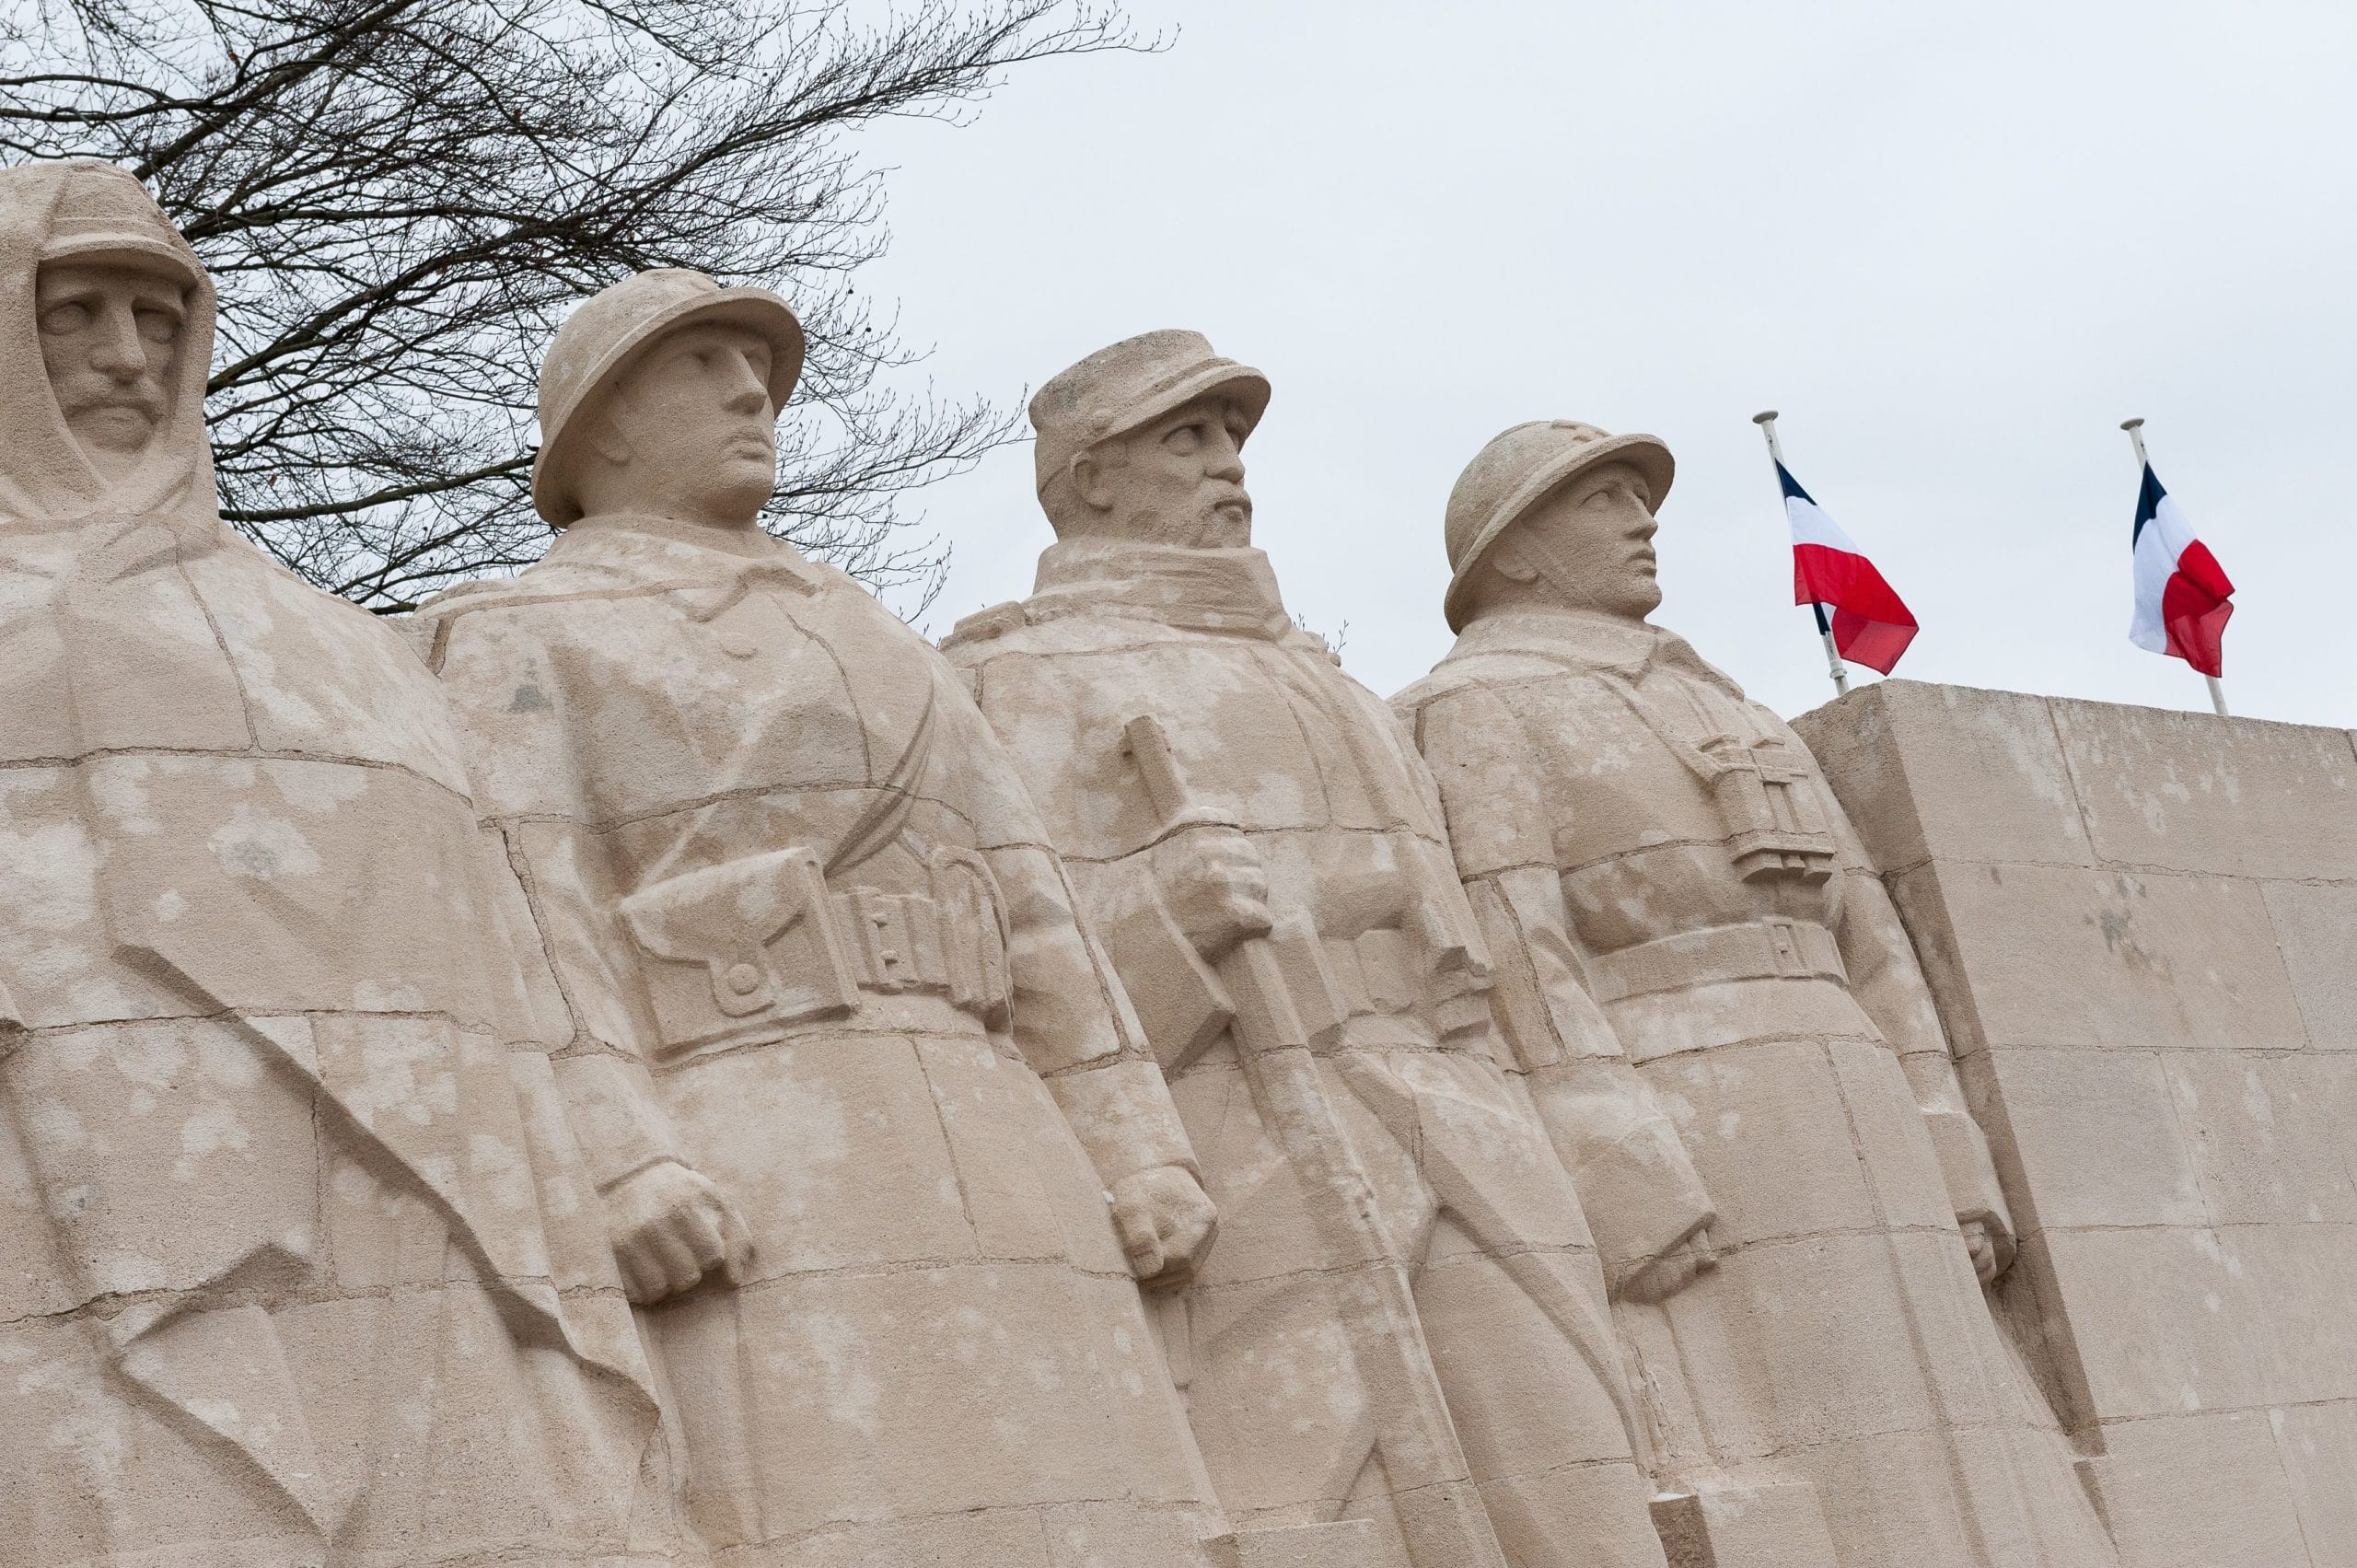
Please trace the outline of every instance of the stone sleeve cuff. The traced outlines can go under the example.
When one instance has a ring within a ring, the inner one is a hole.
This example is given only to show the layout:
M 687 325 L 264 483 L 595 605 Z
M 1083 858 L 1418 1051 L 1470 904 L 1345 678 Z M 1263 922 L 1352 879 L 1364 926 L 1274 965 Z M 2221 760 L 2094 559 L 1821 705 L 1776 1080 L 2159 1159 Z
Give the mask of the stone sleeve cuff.
M 586 1166 L 600 1194 L 638 1171 L 668 1160 L 689 1163 L 667 1120 L 646 1094 L 644 1068 L 616 1054 L 585 1052 L 553 1058 L 552 1064 Z
M 1200 1177 L 1194 1152 L 1160 1071 L 1153 1062 L 1140 1059 L 1120 1059 L 1069 1071 L 1045 1080 L 1050 1090 L 1107 1189 L 1131 1175 L 1166 1166 L 1178 1166 Z
M 2013 1226 L 1984 1134 L 1968 1113 L 1960 1109 L 1943 1109 L 1924 1110 L 1923 1114 L 1958 1221 L 1992 1220 L 2010 1236 Z
M 1551 1139 L 1571 1173 L 1608 1278 L 1613 1281 L 1673 1249 L 1716 1217 L 1715 1207 L 1676 1129 L 1625 1063 L 1591 1061 L 1569 1069 L 1532 1074 L 1530 1083 Z

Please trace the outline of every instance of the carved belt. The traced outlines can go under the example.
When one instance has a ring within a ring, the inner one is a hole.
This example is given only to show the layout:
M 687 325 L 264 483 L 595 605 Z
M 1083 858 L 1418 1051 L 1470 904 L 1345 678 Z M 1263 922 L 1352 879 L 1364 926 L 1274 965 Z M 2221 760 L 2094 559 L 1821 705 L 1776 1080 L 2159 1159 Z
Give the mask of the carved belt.
M 931 894 L 887 892 L 864 886 L 830 892 L 817 855 L 798 847 L 742 859 L 654 883 L 621 900 L 618 911 L 640 950 L 664 1054 L 777 1040 L 807 1022 L 853 1016 L 865 993 L 935 993 L 991 1028 L 1004 1025 L 1009 1008 L 1007 935 L 999 890 L 986 863 L 973 851 L 943 847 L 928 862 Z
M 1681 990 L 1710 983 L 1764 978 L 1823 978 L 1846 982 L 1847 975 L 1832 934 L 1820 924 L 1778 918 L 1681 933 L 1588 959 L 1586 967 L 1592 993 L 1599 1003 L 1609 1004 L 1632 996 Z

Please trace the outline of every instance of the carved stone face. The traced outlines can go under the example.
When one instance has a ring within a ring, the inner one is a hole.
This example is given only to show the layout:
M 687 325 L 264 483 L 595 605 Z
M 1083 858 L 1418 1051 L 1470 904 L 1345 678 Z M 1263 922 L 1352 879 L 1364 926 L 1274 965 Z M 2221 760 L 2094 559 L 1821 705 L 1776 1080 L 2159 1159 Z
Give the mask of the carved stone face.
M 1152 422 L 1094 447 L 1075 459 L 1074 478 L 1082 501 L 1097 516 L 1093 533 L 1139 541 L 1195 548 L 1236 548 L 1250 542 L 1251 501 L 1245 488 L 1240 447 L 1250 424 L 1233 401 L 1213 393 L 1193 401 Z
M 167 424 L 178 394 L 177 367 L 187 314 L 181 285 L 157 273 L 122 264 L 61 261 L 42 265 L 37 277 L 37 322 L 44 366 L 64 421 L 93 464 L 111 477 L 135 465 L 157 429 Z
M 776 487 L 775 408 L 768 386 L 772 349 L 761 336 L 739 327 L 688 324 L 666 337 L 633 364 L 609 389 L 581 462 L 578 491 L 586 514 L 633 512 L 723 527 L 749 527 Z
M 1505 531 L 1492 549 L 1493 598 L 1518 598 L 1640 621 L 1661 604 L 1653 538 L 1657 528 L 1647 483 L 1636 467 L 1608 461 L 1575 476 L 1538 502 Z

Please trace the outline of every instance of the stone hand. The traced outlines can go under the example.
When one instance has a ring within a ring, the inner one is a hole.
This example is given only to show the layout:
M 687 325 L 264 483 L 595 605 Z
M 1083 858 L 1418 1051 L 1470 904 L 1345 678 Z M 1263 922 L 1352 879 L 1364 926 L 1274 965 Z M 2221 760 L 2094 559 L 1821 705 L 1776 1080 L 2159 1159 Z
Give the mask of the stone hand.
M 1213 825 L 1190 828 L 1157 846 L 1155 865 L 1167 904 L 1183 932 L 1206 958 L 1214 962 L 1244 940 L 1267 934 L 1271 927 L 1267 871 L 1256 850 L 1243 833 L 1235 828 Z
M 749 1231 L 716 1186 L 706 1178 L 679 1162 L 667 1160 L 633 1174 L 605 1194 L 608 1231 L 629 1300 L 640 1306 L 649 1305 L 690 1290 L 703 1279 L 715 1274 L 732 1284 L 742 1278 L 752 1259 Z
M 1132 1272 L 1147 1289 L 1159 1292 L 1178 1291 L 1190 1283 L 1216 1233 L 1218 1212 L 1191 1172 L 1175 1164 L 1135 1173 L 1115 1183 L 1110 1195 L 1113 1225 Z
M 1618 1295 L 1625 1300 L 1656 1304 L 1670 1297 L 1694 1281 L 1703 1271 L 1715 1265 L 1716 1255 L 1707 1225 L 1696 1230 L 1676 1247 L 1630 1271 L 1621 1280 Z
M 2014 1239 L 2001 1221 L 1986 1214 L 1960 1220 L 1960 1229 L 1978 1278 L 1983 1285 L 1991 1283 L 2010 1267 L 2015 1249 Z

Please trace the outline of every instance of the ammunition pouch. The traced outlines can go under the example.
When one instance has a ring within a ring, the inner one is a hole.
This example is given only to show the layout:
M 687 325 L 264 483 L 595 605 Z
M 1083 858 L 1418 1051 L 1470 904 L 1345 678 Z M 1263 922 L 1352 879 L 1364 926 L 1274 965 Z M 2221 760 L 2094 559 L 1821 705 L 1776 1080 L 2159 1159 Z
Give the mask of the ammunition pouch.
M 939 994 L 988 1028 L 1003 1028 L 1010 1016 L 1009 935 L 996 879 L 976 851 L 945 847 L 928 862 L 930 893 L 890 892 L 865 886 L 830 891 L 814 852 L 797 846 L 688 873 L 644 888 L 621 900 L 618 913 L 642 955 L 642 970 L 659 1035 L 658 1056 L 772 1041 L 813 1022 L 854 1016 L 865 993 Z

